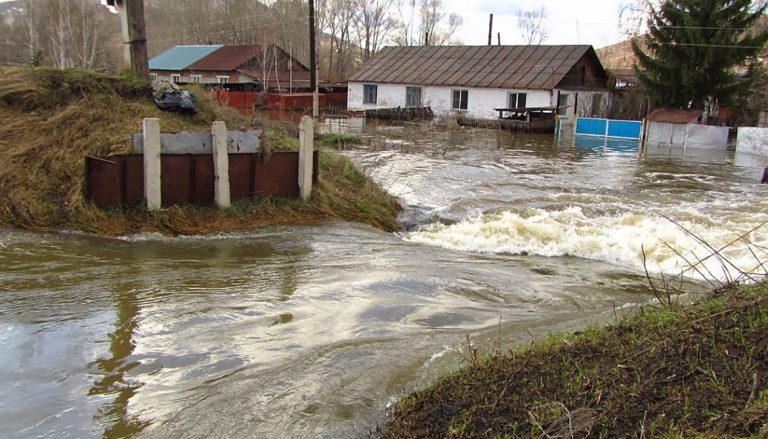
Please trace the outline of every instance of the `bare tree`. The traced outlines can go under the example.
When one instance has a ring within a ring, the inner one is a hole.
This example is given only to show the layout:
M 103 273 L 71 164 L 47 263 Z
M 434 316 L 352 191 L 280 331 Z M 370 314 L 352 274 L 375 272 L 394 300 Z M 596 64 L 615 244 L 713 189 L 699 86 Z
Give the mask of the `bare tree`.
M 445 10 L 441 0 L 420 0 L 420 32 L 424 45 L 444 45 L 448 44 L 455 33 L 462 24 L 462 19 L 455 13 L 448 14 Z
M 395 4 L 395 0 L 355 0 L 355 7 L 357 11 L 355 20 L 358 43 L 363 49 L 363 60 L 369 59 L 379 48 L 387 38 L 394 25 L 395 21 L 392 15 L 392 9 Z
M 518 25 L 524 42 L 529 45 L 539 45 L 545 42 L 549 36 L 549 30 L 546 22 L 547 16 L 547 8 L 543 6 L 537 9 L 525 10 L 518 11 Z
M 456 44 L 460 42 L 452 38 L 463 22 L 461 17 L 454 13 L 447 13 L 441 0 L 407 0 L 405 12 L 400 6 L 400 19 L 395 24 L 394 43 L 398 45 L 439 45 Z M 418 17 L 414 16 L 416 5 L 418 5 Z M 414 35 L 413 29 L 418 28 L 418 33 Z M 410 15 L 408 10 L 410 6 Z
M 621 32 L 628 37 L 635 37 L 644 33 L 646 28 L 646 22 L 653 8 L 660 4 L 660 0 L 623 0 L 619 6 L 619 12 L 618 25 Z

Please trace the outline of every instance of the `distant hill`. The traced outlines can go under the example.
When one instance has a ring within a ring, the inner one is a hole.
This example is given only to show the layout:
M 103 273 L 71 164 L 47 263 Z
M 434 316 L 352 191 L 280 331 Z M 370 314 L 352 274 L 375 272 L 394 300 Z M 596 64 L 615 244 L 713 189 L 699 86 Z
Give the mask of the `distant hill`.
M 626 40 L 619 43 L 597 49 L 596 52 L 605 69 L 615 70 L 632 69 L 636 63 L 637 59 L 631 47 L 631 40 Z M 642 36 L 638 38 L 644 39 L 646 37 Z
M 605 69 L 617 70 L 632 69 L 637 61 L 637 59 L 632 50 L 631 44 L 631 40 L 626 40 L 615 44 L 597 49 L 596 52 Z M 763 15 L 753 26 L 754 30 L 760 32 L 768 29 L 768 15 Z M 768 49 L 762 51 L 762 58 L 768 57 Z M 637 38 L 642 41 L 646 38 L 644 35 Z

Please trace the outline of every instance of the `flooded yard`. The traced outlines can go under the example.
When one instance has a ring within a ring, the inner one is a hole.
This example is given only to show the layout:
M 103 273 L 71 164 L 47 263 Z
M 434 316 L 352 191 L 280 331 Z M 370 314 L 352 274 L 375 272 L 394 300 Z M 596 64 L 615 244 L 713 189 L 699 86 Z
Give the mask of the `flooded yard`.
M 69 233 L 0 232 L 0 437 L 122 437 L 127 435 L 169 437 L 365 437 L 384 416 L 387 404 L 462 364 L 468 336 L 484 351 L 525 343 L 553 331 L 610 320 L 616 310 L 652 299 L 644 271 L 678 273 L 688 265 L 679 255 L 693 250 L 702 259 L 707 253 L 693 234 L 720 248 L 768 220 L 768 187 L 758 184 L 763 164 L 724 152 L 648 150 L 557 142 L 550 136 L 527 136 L 482 129 L 450 129 L 419 126 L 343 126 L 360 134 L 367 144 L 343 152 L 404 204 L 403 231 L 392 235 L 362 225 L 337 222 L 298 227 L 279 227 L 216 236 L 172 238 L 146 235 L 109 239 Z M 754 269 L 755 257 L 745 243 L 729 247 L 727 257 L 742 270 Z M 756 246 L 768 246 L 768 232 L 760 227 L 746 237 Z M 706 289 L 699 272 L 687 271 L 693 291 Z M 722 274 L 722 264 L 713 258 L 707 261 L 709 272 Z

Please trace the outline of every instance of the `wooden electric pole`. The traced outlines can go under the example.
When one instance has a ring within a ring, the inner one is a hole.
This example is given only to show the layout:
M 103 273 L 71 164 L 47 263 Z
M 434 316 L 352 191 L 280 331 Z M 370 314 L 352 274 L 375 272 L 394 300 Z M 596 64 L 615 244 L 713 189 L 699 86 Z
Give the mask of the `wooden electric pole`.
M 490 14 L 489 25 L 488 41 L 488 45 L 491 46 L 492 44 L 493 23 L 493 14 Z
M 144 11 L 144 0 L 107 0 L 107 4 L 117 9 L 121 20 L 122 35 L 124 46 L 124 63 L 132 68 L 140 77 L 149 78 L 148 57 Z
M 313 118 L 317 118 L 319 115 L 319 101 L 317 79 L 316 56 L 316 40 L 315 15 L 314 0 L 309 0 L 309 20 L 310 54 L 310 80 L 313 96 Z

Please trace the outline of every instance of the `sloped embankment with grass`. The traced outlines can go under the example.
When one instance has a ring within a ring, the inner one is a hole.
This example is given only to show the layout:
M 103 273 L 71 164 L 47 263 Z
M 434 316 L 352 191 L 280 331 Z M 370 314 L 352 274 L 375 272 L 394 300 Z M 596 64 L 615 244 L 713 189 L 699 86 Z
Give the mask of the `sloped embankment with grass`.
M 126 140 L 131 133 L 140 131 L 143 117 L 160 117 L 163 131 L 194 130 L 209 130 L 213 120 L 224 120 L 231 128 L 245 128 L 249 122 L 239 117 L 234 110 L 218 107 L 198 91 L 198 113 L 193 116 L 162 112 L 155 107 L 145 84 L 129 77 L 115 78 L 87 71 L 75 70 L 9 68 L 0 70 L 0 160 L 0 225 L 36 230 L 73 229 L 94 233 L 112 235 L 146 232 L 158 232 L 170 234 L 191 234 L 238 230 L 273 224 L 298 224 L 333 218 L 363 222 L 388 231 L 397 229 L 396 215 L 400 208 L 397 202 L 361 173 L 345 158 L 329 152 L 322 152 L 320 181 L 308 203 L 292 199 L 270 198 L 241 202 L 227 210 L 186 206 L 151 213 L 141 209 L 102 211 L 85 202 L 82 194 L 85 154 L 103 156 L 129 152 Z M 265 139 L 266 148 L 292 147 L 298 141 L 283 135 L 270 133 Z
M 608 327 L 591 329 L 565 336 L 554 336 L 529 348 L 475 362 L 464 370 L 444 378 L 430 387 L 405 398 L 397 404 L 382 435 L 393 438 L 478 438 L 482 437 L 519 438 L 657 438 L 768 438 L 768 283 L 759 285 L 731 287 L 695 304 L 649 307 Z

